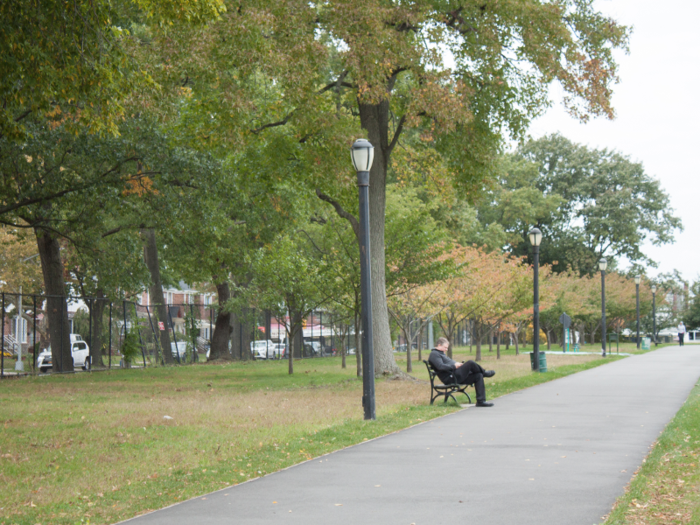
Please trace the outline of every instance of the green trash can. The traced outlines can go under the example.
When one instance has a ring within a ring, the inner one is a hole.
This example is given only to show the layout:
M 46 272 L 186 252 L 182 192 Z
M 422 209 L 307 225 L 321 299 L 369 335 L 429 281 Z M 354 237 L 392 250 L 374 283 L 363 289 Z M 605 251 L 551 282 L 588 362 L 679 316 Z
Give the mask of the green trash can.
M 547 372 L 547 365 L 546 356 L 545 352 L 541 351 L 539 353 L 539 372 Z M 534 372 L 535 368 L 535 359 L 534 352 L 531 352 L 530 355 L 531 364 L 531 368 Z

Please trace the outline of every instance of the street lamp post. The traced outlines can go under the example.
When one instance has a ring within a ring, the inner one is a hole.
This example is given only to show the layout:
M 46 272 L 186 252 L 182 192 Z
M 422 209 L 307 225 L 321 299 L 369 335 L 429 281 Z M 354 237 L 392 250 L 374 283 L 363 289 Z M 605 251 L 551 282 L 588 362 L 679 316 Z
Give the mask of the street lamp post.
M 657 289 L 656 285 L 652 285 L 651 289 L 652 293 L 652 306 L 653 328 L 653 337 L 655 346 L 658 346 L 656 335 L 656 329 L 655 306 L 655 297 Z
M 602 356 L 605 357 L 606 355 L 606 323 L 605 300 L 605 273 L 607 266 L 607 260 L 603 257 L 599 262 L 599 268 L 601 272 L 601 282 L 602 304 Z
M 539 270 L 539 247 L 542 237 L 541 231 L 537 228 L 533 228 L 528 234 L 529 239 L 533 247 L 533 264 L 534 270 L 533 293 L 533 328 L 534 332 L 533 337 L 533 347 L 534 369 L 538 372 L 540 371 L 539 352 L 539 282 L 538 278 Z
M 369 177 L 374 155 L 374 149 L 371 143 L 364 139 L 357 139 L 351 147 L 351 156 L 353 164 L 357 172 L 359 195 L 359 239 L 360 249 L 362 320 L 363 394 L 362 402 L 365 420 L 376 420 L 372 323 L 371 276 L 370 260 L 369 187 Z
M 640 304 L 639 293 L 641 278 L 641 276 L 636 276 L 634 280 L 635 280 L 636 290 L 636 338 L 637 349 L 640 350 Z

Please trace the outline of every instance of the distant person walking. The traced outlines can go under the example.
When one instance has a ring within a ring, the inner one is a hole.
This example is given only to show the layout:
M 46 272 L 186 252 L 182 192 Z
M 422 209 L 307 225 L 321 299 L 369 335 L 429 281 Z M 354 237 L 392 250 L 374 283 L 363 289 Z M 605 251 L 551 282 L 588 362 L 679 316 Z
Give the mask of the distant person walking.
M 678 332 L 679 346 L 684 346 L 684 336 L 686 332 L 686 329 L 684 324 L 681 320 L 677 328 Z

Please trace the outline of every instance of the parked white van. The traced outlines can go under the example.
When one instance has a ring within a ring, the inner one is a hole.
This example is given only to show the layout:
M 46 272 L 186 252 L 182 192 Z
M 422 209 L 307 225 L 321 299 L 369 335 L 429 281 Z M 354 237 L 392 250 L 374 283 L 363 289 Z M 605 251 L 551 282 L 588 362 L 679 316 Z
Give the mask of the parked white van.
M 89 348 L 86 342 L 82 338 L 80 334 L 70 334 L 71 351 L 73 359 L 74 368 L 82 367 L 85 370 L 89 370 L 91 364 L 90 361 Z M 45 373 L 52 368 L 52 360 L 51 345 L 46 350 L 42 351 L 37 357 L 37 361 L 36 366 L 40 371 Z

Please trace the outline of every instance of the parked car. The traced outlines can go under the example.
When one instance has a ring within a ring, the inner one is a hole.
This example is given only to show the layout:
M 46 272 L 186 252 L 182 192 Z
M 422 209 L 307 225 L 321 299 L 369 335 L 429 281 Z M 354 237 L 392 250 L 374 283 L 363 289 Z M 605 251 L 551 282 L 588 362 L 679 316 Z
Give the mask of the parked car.
M 275 351 L 275 355 L 279 358 L 285 358 L 286 356 L 286 347 L 284 343 L 275 343 L 274 345 Z
M 74 369 L 80 367 L 85 370 L 89 370 L 91 365 L 89 351 L 89 347 L 79 334 L 70 334 L 71 351 Z M 52 368 L 52 351 L 50 345 L 46 350 L 42 351 L 37 357 L 37 361 L 36 365 L 41 372 L 45 373 Z
M 257 341 L 251 341 L 250 345 L 251 353 L 254 359 L 273 359 L 279 357 L 279 353 L 274 342 L 270 340 L 259 340 Z

